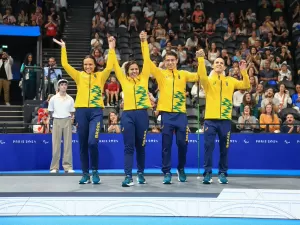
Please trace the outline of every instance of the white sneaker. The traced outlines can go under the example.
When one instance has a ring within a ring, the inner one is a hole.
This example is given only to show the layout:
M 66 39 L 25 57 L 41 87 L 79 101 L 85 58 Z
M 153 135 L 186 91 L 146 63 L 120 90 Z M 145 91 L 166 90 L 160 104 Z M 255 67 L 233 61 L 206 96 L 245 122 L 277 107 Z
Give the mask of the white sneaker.
M 6 106 L 10 106 L 10 103 L 6 103 Z
M 58 170 L 54 169 L 49 172 L 51 173 L 58 173 Z
M 75 171 L 71 169 L 64 172 L 68 173 L 75 173 Z

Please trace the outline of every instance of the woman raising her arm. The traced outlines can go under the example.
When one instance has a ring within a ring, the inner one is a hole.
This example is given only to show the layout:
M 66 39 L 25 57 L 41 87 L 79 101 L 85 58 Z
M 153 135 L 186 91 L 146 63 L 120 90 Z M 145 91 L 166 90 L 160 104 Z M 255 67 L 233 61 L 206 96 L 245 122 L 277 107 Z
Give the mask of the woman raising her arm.
M 136 61 L 128 61 L 125 67 L 125 75 L 119 65 L 116 55 L 113 53 L 114 68 L 117 78 L 122 86 L 124 97 L 124 110 L 121 117 L 121 125 L 125 148 L 124 151 L 124 169 L 126 177 L 122 183 L 122 187 L 128 187 L 134 185 L 132 177 L 132 173 L 134 149 L 136 147 L 137 173 L 137 183 L 142 184 L 147 183 L 144 177 L 145 157 L 145 144 L 147 131 L 149 127 L 149 119 L 147 109 L 151 108 L 151 104 L 148 95 L 148 82 L 150 74 L 150 60 L 149 49 L 147 41 L 147 32 L 141 32 L 140 36 L 144 62 L 141 73 Z
M 61 63 L 66 72 L 73 78 L 76 83 L 77 88 L 77 92 L 75 106 L 76 110 L 75 117 L 78 124 L 78 134 L 80 149 L 80 158 L 83 175 L 78 184 L 86 184 L 91 182 L 89 172 L 89 150 L 90 152 L 92 175 L 92 184 L 100 184 L 100 178 L 98 172 L 98 141 L 100 129 L 100 122 L 102 122 L 104 105 L 102 95 L 104 85 L 110 74 L 113 68 L 112 58 L 113 50 L 111 47 L 113 42 L 113 36 L 108 39 L 110 47 L 106 69 L 101 72 L 97 72 L 97 64 L 95 58 L 90 55 L 86 56 L 83 60 L 83 67 L 81 72 L 77 70 L 68 64 L 66 45 L 64 41 L 60 41 L 53 39 L 54 42 L 61 46 Z

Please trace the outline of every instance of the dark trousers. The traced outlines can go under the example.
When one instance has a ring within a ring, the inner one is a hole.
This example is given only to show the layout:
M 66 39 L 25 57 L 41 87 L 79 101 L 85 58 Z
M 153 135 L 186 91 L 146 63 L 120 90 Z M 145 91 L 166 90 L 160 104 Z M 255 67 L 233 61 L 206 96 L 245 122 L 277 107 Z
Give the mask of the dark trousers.
M 90 150 L 91 168 L 93 170 L 98 170 L 98 144 L 99 134 L 103 117 L 103 113 L 102 108 L 76 108 L 76 120 L 78 124 L 78 136 L 80 148 L 80 157 L 82 170 L 83 174 L 89 174 L 89 152 Z
M 170 173 L 172 165 L 171 164 L 171 152 L 172 146 L 173 136 L 174 132 L 176 136 L 176 142 L 178 149 L 178 164 L 177 169 L 183 169 L 186 163 L 187 146 L 188 142 L 188 136 L 187 117 L 185 113 L 175 113 L 161 112 L 162 126 L 162 172 L 165 174 Z
M 149 127 L 149 119 L 148 114 L 146 109 L 144 110 L 133 110 L 123 111 L 121 119 L 121 124 L 124 143 L 124 171 L 127 176 L 132 176 L 133 158 L 134 152 L 134 148 L 136 148 L 137 171 L 139 173 L 143 173 L 145 166 L 145 147 L 146 137 L 147 131 Z
M 204 176 L 208 173 L 212 174 L 213 151 L 215 147 L 216 134 L 217 135 L 218 133 L 219 141 L 220 154 L 219 167 L 219 174 L 224 173 L 227 177 L 228 163 L 228 150 L 230 142 L 230 140 L 231 120 L 205 120 L 204 127 L 204 146 L 205 150 L 204 161 Z

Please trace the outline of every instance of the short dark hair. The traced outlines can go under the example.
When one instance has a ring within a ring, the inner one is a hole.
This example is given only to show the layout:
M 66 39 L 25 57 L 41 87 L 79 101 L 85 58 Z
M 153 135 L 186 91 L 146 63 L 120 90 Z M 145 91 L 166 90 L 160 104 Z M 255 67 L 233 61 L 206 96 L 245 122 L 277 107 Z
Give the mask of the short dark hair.
M 177 59 L 178 59 L 178 55 L 174 52 L 173 51 L 169 52 L 166 52 L 165 57 L 164 55 L 163 60 L 165 60 L 167 56 L 173 56 Z

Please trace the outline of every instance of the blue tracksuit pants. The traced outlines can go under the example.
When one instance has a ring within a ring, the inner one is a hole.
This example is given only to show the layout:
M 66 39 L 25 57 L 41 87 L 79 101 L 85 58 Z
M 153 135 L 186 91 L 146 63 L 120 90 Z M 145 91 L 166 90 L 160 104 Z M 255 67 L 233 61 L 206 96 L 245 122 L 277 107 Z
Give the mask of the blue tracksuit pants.
M 205 150 L 204 155 L 204 176 L 208 173 L 212 174 L 213 152 L 213 151 L 215 147 L 216 136 L 218 133 L 219 141 L 220 152 L 219 169 L 219 174 L 224 173 L 227 177 L 228 163 L 228 150 L 230 142 L 230 140 L 231 120 L 205 120 L 204 127 L 204 146 Z
M 132 176 L 133 158 L 134 152 L 134 148 L 136 149 L 137 171 L 139 173 L 143 173 L 145 166 L 145 148 L 146 136 L 149 126 L 149 119 L 147 109 L 140 110 L 133 110 L 123 111 L 121 118 L 121 124 L 124 143 L 124 171 L 126 176 Z
M 177 113 L 161 112 L 162 135 L 162 172 L 165 174 L 170 173 L 172 165 L 171 164 L 171 152 L 174 132 L 176 136 L 176 142 L 178 149 L 178 164 L 177 169 L 183 169 L 186 163 L 186 159 L 188 139 L 188 125 L 187 127 L 188 122 L 187 117 L 185 113 Z
M 77 108 L 75 114 L 78 125 L 78 134 L 80 149 L 80 156 L 82 171 L 85 175 L 89 173 L 89 152 L 90 150 L 91 170 L 98 170 L 98 149 L 99 135 L 101 127 L 101 123 L 103 119 L 103 112 L 102 108 Z

